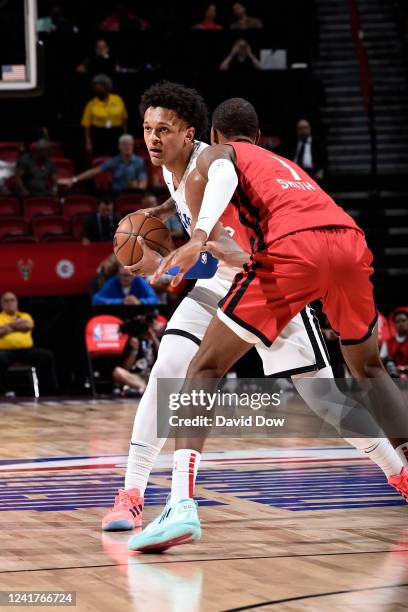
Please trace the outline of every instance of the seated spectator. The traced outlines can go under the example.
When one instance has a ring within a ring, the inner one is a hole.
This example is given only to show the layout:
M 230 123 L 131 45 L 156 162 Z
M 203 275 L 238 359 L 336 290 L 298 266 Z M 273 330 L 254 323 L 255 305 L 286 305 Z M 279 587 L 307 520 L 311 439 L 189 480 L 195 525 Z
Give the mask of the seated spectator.
M 56 2 L 51 4 L 50 12 L 49 16 L 42 17 L 37 20 L 37 31 L 47 33 L 60 33 L 64 34 L 68 33 L 77 33 L 78 29 L 63 13 L 62 3 Z
M 108 279 L 114 276 L 118 273 L 119 263 L 115 255 L 112 253 L 101 262 L 97 268 L 95 277 L 92 278 L 91 283 L 91 293 L 93 294 L 100 290 Z
M 249 44 L 245 39 L 239 39 L 233 46 L 230 52 L 220 65 L 220 70 L 224 71 L 229 70 L 237 72 L 250 72 L 254 70 L 260 70 L 261 66 L 259 60 L 255 57 Z
M 34 326 L 33 318 L 27 313 L 19 311 L 17 296 L 11 292 L 6 292 L 1 297 L 0 328 L 0 391 L 5 393 L 4 378 L 8 368 L 14 363 L 22 363 L 36 367 L 39 379 L 40 393 L 48 395 L 52 395 L 58 392 L 58 386 L 53 355 L 49 350 L 33 347 L 32 331 Z
M 155 292 L 146 280 L 139 276 L 134 277 L 131 273 L 126 270 L 122 266 L 119 270 L 119 274 L 109 279 L 102 288 L 93 297 L 92 304 L 100 304 L 155 305 L 159 304 L 159 300 Z
M 50 160 L 51 152 L 51 148 L 48 140 L 40 140 L 33 144 L 30 152 L 23 155 L 17 160 L 15 178 L 16 182 L 17 194 L 21 197 L 30 195 L 34 196 L 47 195 L 53 195 L 57 193 L 57 177 L 55 164 Z
M 231 29 L 236 30 L 261 29 L 264 27 L 262 22 L 259 18 L 247 16 L 246 7 L 243 3 L 239 2 L 235 2 L 232 6 L 233 20 L 230 26 Z
M 129 335 L 128 343 L 125 348 L 123 362 L 113 370 L 112 376 L 117 385 L 117 392 L 123 395 L 141 395 L 145 390 L 150 373 L 158 352 L 160 342 L 155 332 L 154 323 L 151 318 L 139 317 L 131 321 L 126 321 L 122 326 L 121 330 Z
M 139 31 L 146 31 L 150 27 L 148 22 L 141 18 L 130 12 L 125 1 L 117 4 L 114 12 L 103 20 L 99 28 L 101 31 L 110 32 Z
M 101 74 L 95 76 L 92 80 L 92 88 L 95 95 L 87 104 L 82 117 L 81 124 L 84 128 L 85 148 L 88 155 L 94 157 L 113 154 L 117 146 L 117 140 L 121 134 L 127 133 L 127 125 L 128 113 L 123 99 L 118 95 L 112 93 L 112 81 L 107 75 Z
M 297 141 L 295 146 L 289 154 L 290 158 L 307 172 L 313 178 L 317 181 L 324 179 L 326 161 L 325 150 L 321 142 L 313 136 L 310 122 L 305 119 L 300 119 L 296 124 Z
M 138 190 L 144 190 L 147 185 L 147 173 L 145 163 L 142 158 L 134 154 L 134 140 L 131 135 L 125 134 L 119 137 L 119 154 L 97 166 L 83 172 L 72 178 L 59 180 L 59 184 L 70 188 L 78 182 L 90 179 L 105 171 L 112 170 L 112 191 L 115 196 L 127 191 Z
M 209 4 L 205 9 L 203 21 L 198 23 L 193 26 L 193 29 L 208 31 L 218 31 L 223 30 L 223 26 L 215 22 L 217 15 L 217 8 L 215 4 Z
M 83 60 L 76 68 L 76 72 L 93 76 L 97 74 L 105 74 L 111 77 L 120 67 L 115 58 L 111 55 L 109 46 L 106 40 L 102 39 L 98 39 L 95 44 L 94 52 Z
M 97 211 L 91 213 L 86 217 L 82 234 L 82 244 L 87 245 L 93 242 L 107 242 L 112 241 L 118 224 L 118 219 L 114 211 L 114 204 L 112 200 L 108 199 L 101 199 L 98 203 Z
M 381 356 L 388 371 L 392 376 L 397 377 L 403 375 L 404 379 L 408 373 L 408 310 L 402 309 L 398 309 L 393 312 L 391 317 L 395 330 L 391 338 L 384 342 L 381 347 Z

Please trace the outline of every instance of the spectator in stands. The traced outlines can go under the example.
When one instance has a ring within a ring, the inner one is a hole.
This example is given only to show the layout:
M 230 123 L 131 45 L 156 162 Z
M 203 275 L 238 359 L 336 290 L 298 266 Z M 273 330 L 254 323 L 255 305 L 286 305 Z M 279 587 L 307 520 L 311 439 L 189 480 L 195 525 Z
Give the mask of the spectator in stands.
M 193 29 L 208 31 L 218 31 L 223 30 L 223 26 L 216 22 L 217 12 L 217 8 L 215 4 L 209 4 L 205 9 L 204 13 L 204 17 L 202 21 L 194 25 Z
M 112 93 L 112 81 L 107 75 L 101 74 L 95 76 L 92 80 L 92 86 L 95 96 L 87 104 L 84 111 L 81 123 L 84 129 L 85 145 L 85 149 L 89 156 L 100 156 L 113 154 L 116 149 L 118 136 L 127 133 L 127 122 L 128 116 L 126 107 L 122 98 L 118 95 Z
M 57 177 L 55 164 L 50 160 L 51 152 L 51 148 L 48 140 L 40 140 L 33 144 L 30 152 L 23 155 L 17 161 L 15 178 L 16 182 L 17 192 L 20 197 L 31 195 L 33 196 L 48 195 L 52 195 L 57 193 Z
M 78 33 L 78 28 L 72 22 L 72 21 L 63 14 L 63 8 L 60 2 L 54 2 L 51 6 L 49 15 L 38 19 L 37 24 L 37 32 L 54 33 L 54 32 L 63 34 L 70 33 Z
M 128 9 L 127 3 L 121 2 L 116 5 L 115 11 L 104 19 L 100 25 L 100 30 L 105 32 L 146 31 L 150 27 L 148 22 L 134 14 Z
M 115 58 L 111 56 L 109 45 L 105 39 L 98 39 L 95 44 L 93 53 L 84 59 L 76 68 L 76 72 L 93 76 L 99 74 L 105 74 L 111 77 L 120 67 Z
M 109 279 L 117 274 L 119 269 L 119 263 L 115 255 L 112 253 L 101 262 L 97 268 L 95 277 L 92 278 L 91 283 L 91 293 L 93 294 L 100 290 L 106 282 Z
M 82 244 L 87 245 L 93 242 L 109 242 L 113 240 L 114 235 L 119 220 L 114 212 L 114 202 L 110 199 L 101 199 L 98 203 L 97 211 L 91 213 L 86 217 L 82 234 Z
M 119 274 L 109 279 L 102 288 L 93 297 L 93 304 L 115 304 L 138 305 L 142 304 L 147 305 L 155 305 L 159 304 L 159 300 L 153 289 L 145 279 L 139 276 L 134 276 L 121 266 L 119 270 Z
M 383 343 L 381 347 L 381 356 L 390 374 L 395 376 L 395 377 L 408 374 L 408 310 L 404 309 L 397 309 L 392 314 L 392 320 L 395 330 L 395 334 L 388 340 Z
M 5 292 L 1 297 L 0 328 L 0 389 L 4 393 L 4 378 L 8 368 L 14 363 L 22 363 L 36 367 L 40 385 L 40 390 L 42 394 L 52 395 L 58 392 L 58 386 L 53 355 L 49 350 L 33 347 L 32 331 L 34 326 L 33 318 L 27 313 L 19 311 L 17 296 L 11 292 Z
M 320 181 L 324 178 L 326 162 L 325 149 L 321 142 L 313 136 L 310 122 L 306 119 L 300 119 L 297 123 L 296 127 L 297 137 L 297 141 L 294 149 L 289 156 L 292 160 L 296 163 L 312 176 L 315 180 Z
M 160 342 L 155 332 L 152 318 L 139 317 L 135 319 L 124 323 L 121 329 L 130 336 L 124 351 L 124 359 L 120 366 L 116 367 L 113 371 L 112 376 L 118 387 L 116 387 L 117 394 L 128 395 L 141 395 L 144 391 L 160 345 Z
M 259 60 L 255 57 L 249 44 L 245 39 L 239 39 L 234 44 L 230 52 L 220 65 L 219 69 L 223 71 L 230 70 L 236 72 L 250 72 L 254 70 L 260 70 L 261 66 Z
M 147 173 L 145 163 L 142 158 L 134 154 L 134 137 L 128 134 L 124 134 L 118 139 L 119 154 L 97 166 L 81 173 L 77 176 L 72 178 L 59 180 L 59 184 L 70 188 L 78 182 L 92 178 L 103 172 L 112 170 L 112 190 L 115 196 L 124 192 L 145 190 L 147 183 Z
M 248 16 L 246 11 L 246 7 L 243 3 L 239 2 L 235 2 L 232 6 L 233 20 L 230 26 L 231 29 L 236 30 L 263 29 L 263 24 L 260 18 L 252 17 Z

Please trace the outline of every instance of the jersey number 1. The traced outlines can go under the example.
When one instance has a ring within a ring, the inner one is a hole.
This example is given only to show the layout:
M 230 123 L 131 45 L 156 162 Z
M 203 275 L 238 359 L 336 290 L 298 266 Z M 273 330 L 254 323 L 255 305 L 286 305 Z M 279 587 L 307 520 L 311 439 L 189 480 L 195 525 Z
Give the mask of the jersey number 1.
M 302 179 L 300 175 L 288 164 L 282 159 L 279 158 L 272 155 L 268 156 L 280 163 L 280 164 L 288 169 L 293 177 L 295 181 L 302 181 Z

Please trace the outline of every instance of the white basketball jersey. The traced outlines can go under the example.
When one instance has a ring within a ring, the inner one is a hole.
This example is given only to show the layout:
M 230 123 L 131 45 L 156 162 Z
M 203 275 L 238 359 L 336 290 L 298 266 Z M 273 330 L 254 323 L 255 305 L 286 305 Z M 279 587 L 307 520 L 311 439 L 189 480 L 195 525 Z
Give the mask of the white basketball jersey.
M 185 190 L 186 182 L 189 175 L 195 168 L 197 159 L 199 155 L 208 146 L 205 142 L 195 141 L 194 144 L 195 147 L 190 158 L 188 165 L 177 189 L 174 186 L 172 173 L 163 165 L 163 176 L 171 195 L 175 202 L 178 215 L 183 226 L 189 235 L 191 236 L 191 227 L 192 215 L 186 201 Z

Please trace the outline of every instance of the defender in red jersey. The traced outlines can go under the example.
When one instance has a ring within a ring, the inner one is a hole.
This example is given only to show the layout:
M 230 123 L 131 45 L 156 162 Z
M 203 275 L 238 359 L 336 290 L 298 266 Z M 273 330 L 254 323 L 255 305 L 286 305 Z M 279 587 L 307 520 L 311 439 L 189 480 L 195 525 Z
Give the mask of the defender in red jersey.
M 259 134 L 257 114 L 251 104 L 243 99 L 235 98 L 222 103 L 214 112 L 211 139 L 214 146 L 203 151 L 197 161 L 196 169 L 207 182 L 198 218 L 191 240 L 168 256 L 156 272 L 157 277 L 173 266 L 179 265 L 182 273 L 194 263 L 206 243 L 207 237 L 235 194 L 240 221 L 245 228 L 252 245 L 251 260 L 236 277 L 231 288 L 219 305 L 218 316 L 212 320 L 199 349 L 188 370 L 187 379 L 219 378 L 260 339 L 269 346 L 288 321 L 310 301 L 320 298 L 330 323 L 340 336 L 343 355 L 352 374 L 358 378 L 376 378 L 381 392 L 380 404 L 389 406 L 390 419 L 402 424 L 406 421 L 406 409 L 401 395 L 388 376 L 379 357 L 376 322 L 376 312 L 370 279 L 372 256 L 366 244 L 363 232 L 347 214 L 297 165 L 255 145 Z M 178 439 L 177 448 L 201 448 L 204 440 Z M 393 438 L 393 445 L 397 448 L 405 441 Z

